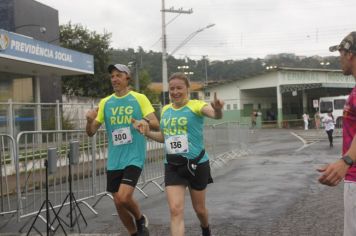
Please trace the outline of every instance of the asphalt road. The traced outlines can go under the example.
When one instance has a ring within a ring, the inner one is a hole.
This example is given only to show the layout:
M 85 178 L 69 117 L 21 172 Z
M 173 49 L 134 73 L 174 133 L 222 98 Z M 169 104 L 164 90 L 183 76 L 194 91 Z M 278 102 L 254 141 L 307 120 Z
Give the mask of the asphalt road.
M 292 130 L 274 129 L 257 130 L 250 139 L 250 146 L 251 154 L 231 161 L 213 173 L 215 183 L 208 186 L 207 201 L 213 234 L 219 236 L 251 236 L 258 235 L 262 236 L 289 235 L 293 236 L 308 235 L 333 236 L 342 235 L 343 223 L 343 214 L 342 185 L 332 188 L 320 185 L 317 181 L 319 174 L 315 169 L 325 163 L 335 160 L 340 156 L 341 146 L 341 138 L 336 138 L 334 148 L 329 148 L 326 134 L 321 140 L 304 145 L 302 141 L 290 133 Z M 150 236 L 162 236 L 169 235 L 169 214 L 164 192 L 160 192 L 154 185 L 150 185 L 145 188 L 150 197 L 144 198 L 138 191 L 135 195 L 144 213 L 150 218 Z M 110 198 L 105 198 L 96 206 L 99 215 L 95 216 L 83 206 L 81 207 L 89 226 L 85 227 L 81 218 L 79 221 L 82 234 L 111 235 L 127 235 L 116 215 L 113 203 Z M 200 236 L 200 230 L 198 221 L 191 206 L 189 197 L 187 194 L 185 213 L 186 236 Z M 0 235 L 17 235 L 18 229 L 23 223 L 18 224 L 13 220 L 3 217 L 0 230 Z M 66 228 L 68 233 L 77 233 L 79 228 L 75 227 L 71 230 Z M 38 227 L 43 229 L 43 223 L 39 222 Z M 298 132 L 299 137 L 303 138 L 303 132 Z M 304 135 L 310 136 L 310 131 Z

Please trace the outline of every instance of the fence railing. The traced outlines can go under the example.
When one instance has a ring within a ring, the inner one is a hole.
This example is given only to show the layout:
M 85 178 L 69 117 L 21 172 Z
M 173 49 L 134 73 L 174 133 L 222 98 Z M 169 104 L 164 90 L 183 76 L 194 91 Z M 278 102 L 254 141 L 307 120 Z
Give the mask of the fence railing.
M 112 197 L 106 191 L 106 166 L 108 141 L 105 130 L 99 130 L 95 136 L 89 139 L 84 130 L 52 130 L 48 131 L 23 131 L 18 134 L 16 140 L 7 134 L 0 134 L 1 162 L 1 203 L 3 203 L 0 214 L 17 213 L 18 220 L 36 214 L 45 198 L 46 189 L 44 161 L 48 159 L 47 152 L 49 148 L 56 148 L 58 153 L 56 173 L 49 176 L 48 183 L 49 197 L 55 209 L 69 202 L 63 202 L 69 190 L 69 167 L 71 167 L 72 179 L 72 189 L 77 201 L 87 206 L 94 214 L 98 214 L 94 208 L 99 201 L 105 196 Z M 211 162 L 212 171 L 224 164 L 230 159 L 244 156 L 249 153 L 248 145 L 250 133 L 247 125 L 242 125 L 238 123 L 222 123 L 205 127 L 205 146 Z M 163 144 L 147 140 L 147 155 L 144 168 L 136 188 L 146 197 L 149 197 L 145 190 L 148 185 L 152 185 L 160 191 L 163 191 L 162 185 L 164 173 L 164 155 Z M 79 164 L 71 165 L 68 156 L 70 144 L 74 140 L 78 140 L 80 144 L 79 151 Z M 94 205 L 90 206 L 87 200 L 93 198 L 97 200 Z
M 16 137 L 18 133 L 23 131 L 42 130 L 78 130 L 85 129 L 86 121 L 85 115 L 88 110 L 98 105 L 95 103 L 61 103 L 58 101 L 54 103 L 29 103 L 13 102 L 10 98 L 8 102 L 0 102 L 0 133 L 4 133 Z M 161 106 L 160 104 L 152 104 L 158 114 L 160 114 Z
M 286 120 L 282 120 L 281 125 L 282 128 L 300 129 L 304 129 L 304 120 L 302 119 L 290 119 Z M 276 119 L 272 121 L 262 121 L 262 127 L 269 128 L 277 128 L 280 126 L 279 125 Z M 323 124 L 321 121 L 319 127 L 316 127 L 315 119 L 313 118 L 308 120 L 308 128 L 311 129 L 324 129 Z M 342 128 L 342 123 L 337 123 L 339 124 L 335 124 L 335 128 Z
M 15 162 L 16 156 L 16 144 L 15 140 L 12 136 L 5 134 L 0 134 L 0 178 L 1 176 L 0 183 L 0 192 L 1 196 L 0 203 L 0 215 L 10 214 L 11 213 L 15 213 L 18 208 L 18 203 L 16 198 L 10 196 L 18 191 L 16 188 L 16 184 L 18 181 L 14 178 L 8 178 L 14 171 Z M 10 188 L 13 184 L 15 188 Z

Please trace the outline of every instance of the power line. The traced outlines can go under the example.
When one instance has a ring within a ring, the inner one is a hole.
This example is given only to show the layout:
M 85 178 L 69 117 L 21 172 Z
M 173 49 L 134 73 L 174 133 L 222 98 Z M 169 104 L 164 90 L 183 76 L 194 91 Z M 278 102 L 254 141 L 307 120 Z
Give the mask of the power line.
M 229 11 L 245 13 L 250 13 L 251 11 L 256 12 L 273 12 L 277 9 L 279 9 L 279 6 L 284 7 L 288 4 L 288 9 L 312 10 L 317 9 L 320 11 L 324 8 L 341 8 L 356 6 L 355 1 L 351 0 L 347 3 L 347 1 L 335 1 L 332 3 L 327 4 L 327 2 L 318 0 L 314 1 L 310 1 L 306 2 L 304 0 L 302 4 L 295 1 L 286 1 L 282 2 L 286 5 L 276 4 L 270 4 L 262 6 L 258 5 L 252 1 L 244 1 L 245 4 L 241 3 L 234 2 L 234 4 L 226 4 L 226 2 L 220 4 L 200 5 L 200 9 L 206 10 L 223 11 Z M 260 3 L 260 1 L 257 2 Z

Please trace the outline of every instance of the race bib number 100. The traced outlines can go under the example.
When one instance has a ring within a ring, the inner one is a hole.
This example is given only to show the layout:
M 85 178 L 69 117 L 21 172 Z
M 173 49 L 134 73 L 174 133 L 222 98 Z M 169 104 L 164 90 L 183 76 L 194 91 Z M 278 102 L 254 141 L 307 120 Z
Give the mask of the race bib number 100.
M 166 139 L 165 144 L 167 153 L 169 154 L 182 153 L 187 153 L 189 152 L 188 139 L 187 135 L 175 135 L 177 136 L 172 136 Z
M 124 128 L 116 129 L 112 131 L 112 137 L 113 145 L 120 145 L 132 143 L 132 137 L 130 127 L 126 127 Z

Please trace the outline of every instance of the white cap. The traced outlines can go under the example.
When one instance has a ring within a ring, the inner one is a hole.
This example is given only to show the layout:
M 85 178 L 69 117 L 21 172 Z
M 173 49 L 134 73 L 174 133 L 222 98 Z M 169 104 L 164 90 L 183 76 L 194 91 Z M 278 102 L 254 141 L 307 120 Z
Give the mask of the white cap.
M 129 74 L 131 73 L 129 69 L 126 65 L 121 64 L 117 64 L 113 65 L 114 64 L 108 66 L 108 72 L 111 73 L 113 69 L 115 69 L 121 72 L 125 72 L 127 75 L 131 75 Z

